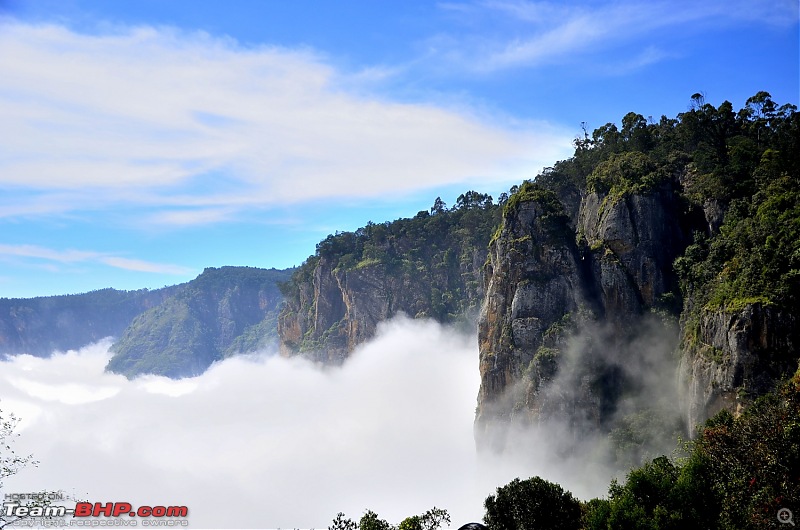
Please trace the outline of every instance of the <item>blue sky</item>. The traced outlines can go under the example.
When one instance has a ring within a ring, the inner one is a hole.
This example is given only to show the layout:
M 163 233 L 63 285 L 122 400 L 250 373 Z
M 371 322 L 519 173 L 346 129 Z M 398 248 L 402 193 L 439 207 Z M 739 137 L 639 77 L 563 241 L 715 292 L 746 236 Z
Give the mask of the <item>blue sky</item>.
M 0 0 L 0 298 L 81 292 L 101 288 L 154 288 L 190 280 L 208 266 L 243 265 L 284 268 L 301 263 L 328 233 L 408 216 L 430 206 L 438 195 L 451 205 L 459 194 L 471 188 L 494 196 L 571 154 L 571 143 L 584 121 L 591 130 L 633 111 L 656 118 L 686 111 L 691 94 L 702 91 L 715 106 L 727 99 L 737 108 L 760 89 L 769 91 L 776 102 L 798 104 L 798 3 L 794 0 L 528 2 L 519 0 L 453 1 L 320 1 Z

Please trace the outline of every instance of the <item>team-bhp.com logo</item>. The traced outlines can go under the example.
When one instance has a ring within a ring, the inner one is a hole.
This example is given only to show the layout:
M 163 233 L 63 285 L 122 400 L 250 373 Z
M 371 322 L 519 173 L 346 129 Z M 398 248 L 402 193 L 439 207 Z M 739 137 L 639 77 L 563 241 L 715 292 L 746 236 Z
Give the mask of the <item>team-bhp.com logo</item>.
M 80 502 L 76 504 L 74 511 L 74 517 L 119 517 L 123 516 L 136 517 L 153 517 L 157 518 L 170 517 L 186 517 L 189 509 L 185 506 L 156 506 L 152 507 L 148 506 L 142 506 L 134 510 L 133 506 L 129 503 L 125 502 L 106 503 L 104 504 L 98 503 Z
M 47 527 L 64 526 L 182 526 L 188 526 L 188 506 L 144 506 L 134 507 L 130 502 L 109 502 L 103 503 L 77 502 L 74 508 L 52 504 L 53 498 L 35 498 L 31 495 L 7 494 L 0 519 L 10 526 L 30 526 L 34 524 Z M 23 499 L 34 499 L 33 503 L 24 501 Z

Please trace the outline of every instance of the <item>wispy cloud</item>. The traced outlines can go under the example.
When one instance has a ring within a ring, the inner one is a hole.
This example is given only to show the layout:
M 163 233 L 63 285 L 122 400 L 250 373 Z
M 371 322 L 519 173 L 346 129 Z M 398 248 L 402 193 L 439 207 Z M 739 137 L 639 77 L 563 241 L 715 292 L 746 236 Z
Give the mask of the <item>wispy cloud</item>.
M 165 274 L 182 275 L 188 273 L 191 269 L 177 265 L 156 263 L 135 259 L 124 258 L 120 257 L 109 256 L 99 258 L 100 262 L 109 266 L 132 271 L 153 273 L 160 274 Z
M 22 257 L 34 258 L 63 263 L 72 263 L 96 259 L 100 254 L 93 252 L 74 250 L 57 250 L 45 248 L 33 245 L 10 245 L 0 244 L 0 255 Z
M 675 32 L 694 32 L 736 24 L 753 23 L 784 26 L 798 23 L 798 9 L 794 0 L 774 2 L 763 0 L 713 0 L 705 2 L 592 2 L 576 3 L 532 2 L 521 0 L 487 0 L 478 2 L 440 5 L 444 10 L 474 17 L 499 17 L 504 20 L 498 25 L 502 30 L 478 35 L 469 35 L 449 40 L 451 47 L 437 51 L 439 55 L 471 71 L 488 73 L 511 68 L 530 68 L 565 60 L 578 61 L 585 56 L 593 56 L 598 51 L 612 47 L 637 43 L 650 47 L 643 39 L 649 38 L 654 32 L 666 29 Z M 645 66 L 669 56 L 665 51 L 657 55 L 638 56 L 625 63 L 622 68 L 631 69 L 634 65 Z
M 71 249 L 63 250 L 58 250 L 32 245 L 16 245 L 0 244 L 0 257 L 30 258 L 47 262 L 62 264 L 89 263 L 103 264 L 110 267 L 133 271 L 174 275 L 184 275 L 192 271 L 188 268 L 172 264 L 157 263 L 111 255 L 107 253 Z
M 174 226 L 185 226 L 210 224 L 225 221 L 231 219 L 235 213 L 235 209 L 231 208 L 198 208 L 194 209 L 188 209 L 164 211 L 153 215 L 148 219 L 151 224 L 159 226 L 167 225 Z
M 569 154 L 571 136 L 544 124 L 513 124 L 490 120 L 464 110 L 443 109 L 432 104 L 398 103 L 366 95 L 369 86 L 392 72 L 378 67 L 347 76 L 311 52 L 268 47 L 244 48 L 230 40 L 164 28 L 124 28 L 101 34 L 82 34 L 59 25 L 34 25 L 5 20 L 0 31 L 0 109 L 5 124 L 0 131 L 0 186 L 9 198 L 8 206 L 0 205 L 0 214 L 8 217 L 107 208 L 124 203 L 163 209 L 162 221 L 179 225 L 219 220 L 243 209 L 324 198 L 376 196 L 442 185 L 517 181 Z M 203 208 L 193 213 L 181 208 Z

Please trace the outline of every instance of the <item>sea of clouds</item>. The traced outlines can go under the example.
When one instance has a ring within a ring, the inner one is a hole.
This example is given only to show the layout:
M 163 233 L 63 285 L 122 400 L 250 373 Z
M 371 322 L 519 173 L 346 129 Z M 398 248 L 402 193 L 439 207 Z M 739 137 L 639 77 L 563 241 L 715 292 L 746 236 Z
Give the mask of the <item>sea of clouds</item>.
M 559 482 L 582 498 L 604 494 L 610 476 L 603 468 L 590 470 L 579 454 L 567 460 L 555 457 L 559 442 L 555 432 L 531 432 L 521 454 L 500 456 L 477 455 L 473 438 L 473 423 L 479 378 L 477 339 L 432 322 L 397 318 L 381 326 L 376 337 L 358 349 L 342 367 L 322 368 L 304 361 L 267 354 L 237 357 L 215 364 L 202 376 L 180 380 L 145 375 L 132 381 L 105 372 L 110 340 L 44 359 L 23 355 L 3 361 L 0 379 L 0 409 L 21 417 L 15 448 L 41 462 L 5 480 L 4 493 L 60 489 L 73 498 L 99 502 L 129 502 L 136 505 L 187 505 L 192 528 L 325 528 L 340 510 L 356 520 L 369 508 L 393 524 L 435 506 L 449 510 L 453 527 L 483 519 L 483 500 L 512 478 L 538 475 Z

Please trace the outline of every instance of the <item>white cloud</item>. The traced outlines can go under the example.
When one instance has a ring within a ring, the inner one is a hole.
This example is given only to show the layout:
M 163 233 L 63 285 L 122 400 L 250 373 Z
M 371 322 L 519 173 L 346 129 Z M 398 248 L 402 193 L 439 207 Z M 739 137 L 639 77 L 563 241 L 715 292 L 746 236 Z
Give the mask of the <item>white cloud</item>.
M 665 29 L 674 32 L 694 32 L 740 24 L 754 23 L 781 26 L 795 24 L 799 18 L 796 2 L 787 1 L 775 2 L 764 0 L 713 0 L 705 2 L 591 2 L 575 3 L 533 2 L 522 0 L 488 0 L 460 6 L 460 12 L 469 12 L 475 17 L 499 14 L 520 25 L 516 31 L 507 30 L 494 35 L 468 36 L 451 40 L 450 48 L 441 52 L 443 56 L 460 63 L 462 68 L 477 72 L 487 73 L 505 69 L 535 67 L 556 62 L 573 61 L 611 47 L 634 43 L 651 36 L 653 32 Z M 648 65 L 670 56 L 666 51 L 631 59 L 623 66 L 623 70 Z M 443 9 L 454 10 L 454 4 L 444 4 Z
M 586 466 L 574 465 L 559 474 L 551 445 L 555 436 L 551 432 L 526 447 L 527 461 L 481 460 L 475 453 L 472 428 L 479 378 L 475 337 L 464 337 L 435 323 L 398 319 L 382 327 L 378 337 L 358 350 L 343 367 L 322 370 L 298 359 L 274 357 L 233 358 L 214 365 L 201 377 L 179 381 L 150 376 L 132 381 L 102 372 L 107 356 L 108 343 L 44 360 L 23 355 L 4 363 L 0 380 L 27 380 L 29 386 L 0 384 L 1 408 L 16 410 L 23 420 L 18 449 L 42 462 L 7 481 L 5 491 L 72 490 L 94 502 L 126 501 L 137 504 L 188 505 L 191 527 L 325 528 L 339 510 L 356 519 L 369 507 L 393 523 L 436 506 L 450 510 L 454 527 L 482 519 L 484 498 L 515 477 L 541 474 L 566 480 L 565 485 L 580 495 L 604 493 L 609 476 L 591 479 Z M 100 399 L 77 404 L 66 400 L 49 401 L 31 381 L 40 386 L 116 389 Z
M 158 263 L 110 255 L 106 253 L 71 249 L 63 250 L 57 250 L 29 244 L 16 245 L 0 244 L 0 257 L 30 258 L 65 264 L 92 262 L 99 263 L 116 268 L 133 271 L 173 275 L 184 275 L 192 271 L 190 269 L 179 265 Z
M 21 193 L 13 203 L 25 203 L 0 215 L 77 210 L 129 202 L 167 210 L 162 220 L 179 224 L 209 221 L 208 213 L 330 197 L 367 197 L 457 183 L 517 182 L 570 153 L 570 136 L 545 125 L 492 123 L 465 111 L 445 110 L 432 105 L 400 103 L 365 96 L 358 84 L 372 85 L 389 72 L 384 68 L 367 69 L 349 76 L 333 68 L 311 52 L 266 47 L 244 48 L 229 40 L 163 28 L 125 28 L 99 35 L 81 34 L 57 25 L 32 25 L 5 20 L 0 33 L 0 111 L 5 119 L 0 135 L 0 186 L 35 192 L 36 201 Z M 175 208 L 198 207 L 198 213 L 175 213 Z

